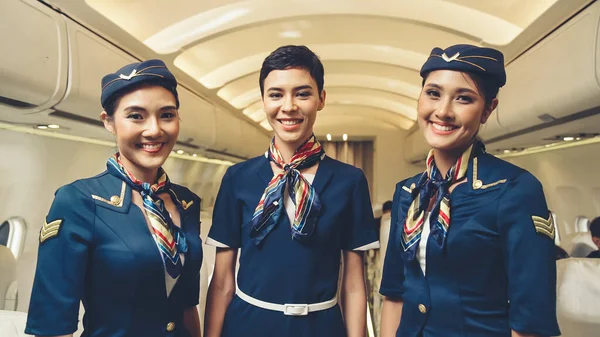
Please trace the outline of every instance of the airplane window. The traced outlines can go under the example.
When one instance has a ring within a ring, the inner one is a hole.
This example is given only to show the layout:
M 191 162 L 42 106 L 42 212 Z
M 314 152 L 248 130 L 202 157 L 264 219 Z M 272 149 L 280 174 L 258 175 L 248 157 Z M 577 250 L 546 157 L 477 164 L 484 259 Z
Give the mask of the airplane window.
M 7 220 L 0 225 L 0 245 L 3 246 L 7 246 L 9 230 L 9 225 Z
M 27 229 L 26 224 L 24 219 L 20 217 L 12 217 L 3 222 L 0 226 L 0 245 L 8 247 L 12 252 L 16 259 L 18 258 L 22 252 L 24 248 L 25 238 Z

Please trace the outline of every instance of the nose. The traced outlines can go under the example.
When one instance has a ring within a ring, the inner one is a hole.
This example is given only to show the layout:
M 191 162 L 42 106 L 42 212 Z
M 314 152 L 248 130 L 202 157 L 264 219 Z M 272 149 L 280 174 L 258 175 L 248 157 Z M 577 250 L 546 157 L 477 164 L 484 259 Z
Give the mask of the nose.
M 452 107 L 452 103 L 450 99 L 442 99 L 444 100 L 440 100 L 435 112 L 435 116 L 440 119 L 442 120 L 446 120 L 450 119 L 453 115 Z
M 159 119 L 155 117 L 151 117 L 147 119 L 146 127 L 142 135 L 145 137 L 153 139 L 158 138 L 162 135 L 162 131 Z
M 296 106 L 293 97 L 290 95 L 285 95 L 283 99 L 283 100 L 281 108 L 282 112 L 290 112 L 295 111 L 297 107 Z

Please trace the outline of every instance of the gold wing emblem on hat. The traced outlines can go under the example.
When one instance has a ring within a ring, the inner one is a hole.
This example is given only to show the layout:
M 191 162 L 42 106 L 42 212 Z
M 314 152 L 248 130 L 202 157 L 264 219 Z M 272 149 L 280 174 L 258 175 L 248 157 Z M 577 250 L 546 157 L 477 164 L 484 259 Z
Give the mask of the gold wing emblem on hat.
M 544 219 L 543 217 L 536 216 L 532 216 L 533 223 L 536 231 L 537 233 L 548 236 L 550 239 L 554 240 L 555 236 L 555 231 L 556 233 L 555 226 L 553 221 L 553 217 L 550 213 L 548 219 Z
M 121 74 L 119 76 L 120 78 L 125 80 L 129 80 L 137 75 L 137 71 L 134 68 L 130 74 L 131 75 L 127 75 Z
M 63 222 L 63 219 L 59 219 L 52 221 L 49 223 L 45 221 L 40 232 L 39 240 L 40 244 L 51 238 L 58 236 L 61 226 Z
M 453 57 L 448 57 L 445 52 L 441 56 L 444 61 L 449 62 L 456 60 L 460 55 L 460 54 L 458 51 L 457 53 L 452 56 Z

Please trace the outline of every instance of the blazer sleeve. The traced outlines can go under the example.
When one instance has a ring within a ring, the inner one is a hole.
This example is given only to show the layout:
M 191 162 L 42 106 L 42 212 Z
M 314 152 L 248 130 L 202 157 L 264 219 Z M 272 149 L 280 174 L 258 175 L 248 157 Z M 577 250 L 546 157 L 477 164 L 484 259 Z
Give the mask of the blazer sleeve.
M 554 236 L 556 230 L 546 203 L 542 186 L 538 180 L 528 172 L 525 171 L 509 182 L 504 193 L 500 198 L 497 217 L 505 264 L 508 276 L 509 322 L 512 329 L 518 332 L 543 336 L 556 336 L 560 334 L 556 316 L 556 269 Z
M 57 191 L 50 210 L 40 233 L 37 263 L 25 332 L 32 335 L 51 336 L 70 334 L 77 330 L 80 301 L 83 297 L 90 248 L 93 238 L 95 213 L 93 200 L 72 185 L 66 185 Z
M 230 166 L 226 172 L 222 180 L 221 185 L 215 203 L 213 212 L 212 225 L 207 239 L 206 244 L 222 248 L 240 248 L 241 244 L 241 237 L 242 217 L 241 210 L 234 194 L 234 184 Z
M 375 228 L 375 224 L 368 185 L 366 178 L 361 171 L 352 193 L 348 220 L 348 225 L 344 230 L 342 249 L 347 250 L 363 251 L 372 249 L 379 248 L 379 242 L 377 232 Z
M 183 304 L 184 307 L 193 307 L 199 304 L 200 298 L 200 269 L 202 265 L 201 261 L 199 268 L 195 272 L 184 279 L 182 286 L 184 290 L 183 293 L 185 294 Z M 198 208 L 199 219 L 200 220 L 201 204 L 201 198 L 194 194 L 194 201 Z M 201 222 L 199 220 L 197 229 L 198 237 L 200 237 L 201 229 Z M 202 250 L 198 253 L 202 256 Z M 200 249 L 202 249 L 202 245 L 200 245 Z
M 379 291 L 381 295 L 391 298 L 397 298 L 402 299 L 405 291 L 404 287 L 405 271 L 401 248 L 399 245 L 398 237 L 401 233 L 399 231 L 403 230 L 403 224 L 399 218 L 400 204 L 400 199 L 405 181 L 397 183 L 393 199 L 389 238 L 385 256 L 381 283 Z

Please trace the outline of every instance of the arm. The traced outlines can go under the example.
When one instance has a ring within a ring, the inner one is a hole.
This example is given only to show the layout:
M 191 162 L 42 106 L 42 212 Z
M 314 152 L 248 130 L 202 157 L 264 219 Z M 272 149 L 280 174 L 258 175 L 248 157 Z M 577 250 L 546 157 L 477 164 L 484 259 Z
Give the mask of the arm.
M 225 314 L 228 306 L 235 294 L 236 289 L 235 282 L 235 270 L 238 250 L 235 248 L 217 248 L 215 263 L 212 279 L 209 286 L 207 297 L 205 313 L 205 337 L 220 337 L 222 330 Z
M 381 317 L 380 336 L 383 337 L 395 337 L 401 320 L 403 302 L 401 299 L 397 299 L 386 297 L 384 297 L 383 306 Z
M 197 308 L 197 306 L 193 306 L 185 309 L 183 318 L 185 327 L 189 331 L 190 336 L 195 337 L 200 337 L 202 336 L 201 332 L 199 314 Z
M 559 336 L 560 332 L 556 318 L 556 270 L 554 236 L 556 230 L 546 204 L 542 187 L 538 180 L 528 172 L 524 172 L 508 182 L 505 191 L 499 200 L 497 217 L 499 234 L 504 256 L 504 263 L 508 277 L 509 321 L 513 336 Z
M 390 223 L 390 229 L 386 252 L 384 258 L 384 263 L 380 288 L 380 292 L 384 297 L 383 306 L 381 316 L 380 337 L 395 337 L 400 324 L 403 306 L 404 284 L 404 264 L 402 258 L 402 252 L 397 239 L 399 230 L 402 230 L 402 222 L 398 222 L 398 213 L 400 206 L 400 199 L 401 193 L 408 193 L 402 190 L 405 180 L 397 184 L 393 199 L 393 204 Z
M 92 199 L 72 185 L 67 185 L 58 190 L 40 233 L 36 271 L 31 296 L 25 333 L 38 336 L 71 336 L 77 330 L 80 301 L 83 296 L 88 265 L 90 247 L 93 243 L 94 211 L 95 207 Z
M 366 289 L 364 275 L 363 252 L 351 251 L 343 251 L 344 266 L 342 280 L 341 298 L 343 314 L 348 337 L 364 337 L 366 330 L 366 309 L 367 305 L 366 296 Z

